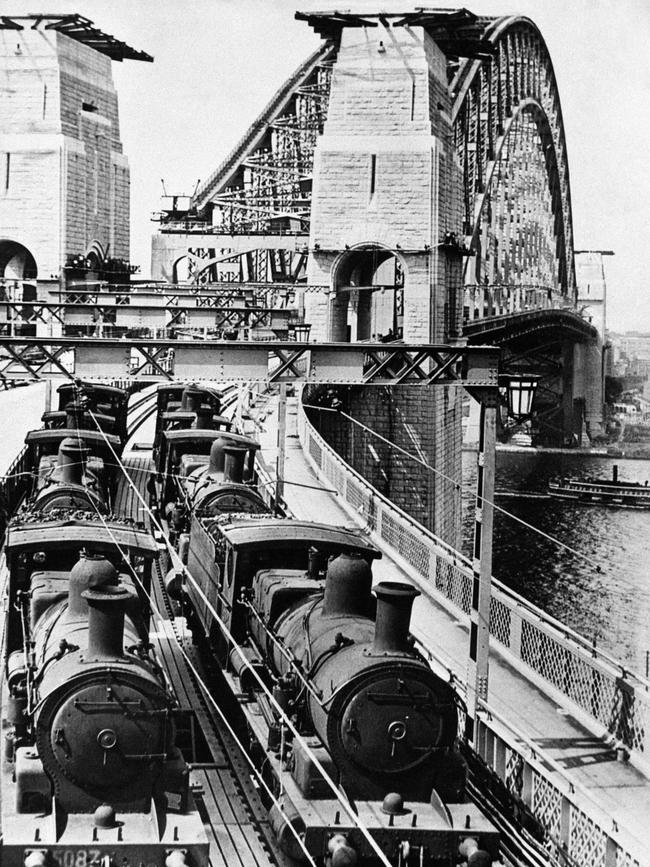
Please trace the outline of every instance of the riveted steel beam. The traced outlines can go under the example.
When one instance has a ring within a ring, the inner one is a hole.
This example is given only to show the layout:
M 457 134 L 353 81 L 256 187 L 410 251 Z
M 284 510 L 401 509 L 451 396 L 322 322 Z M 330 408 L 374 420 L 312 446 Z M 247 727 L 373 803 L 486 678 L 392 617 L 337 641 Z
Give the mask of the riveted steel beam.
M 0 335 L 0 377 L 4 379 L 35 380 L 66 377 L 96 380 L 129 379 L 144 381 L 177 380 L 200 380 L 331 383 L 393 385 L 459 385 L 473 390 L 497 389 L 499 349 L 486 347 L 365 343 L 318 344 L 281 341 L 205 341 L 89 338 L 11 337 Z

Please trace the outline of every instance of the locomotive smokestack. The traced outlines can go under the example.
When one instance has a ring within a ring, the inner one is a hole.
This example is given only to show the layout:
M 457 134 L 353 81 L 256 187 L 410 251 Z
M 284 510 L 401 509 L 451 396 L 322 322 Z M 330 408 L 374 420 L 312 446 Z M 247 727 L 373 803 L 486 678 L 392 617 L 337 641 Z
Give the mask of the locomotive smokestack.
M 88 659 L 114 659 L 123 656 L 124 615 L 126 606 L 132 596 L 128 589 L 122 585 L 106 585 L 98 589 L 91 588 L 82 593 L 88 604 Z
M 370 565 L 362 556 L 356 553 L 342 553 L 330 562 L 327 572 L 322 611 L 323 616 L 342 615 L 369 616 L 372 605 L 371 589 L 372 583 L 372 574 Z
M 320 578 L 326 567 L 326 559 L 324 554 L 314 547 L 310 547 L 308 553 L 308 567 L 307 571 L 310 578 L 317 581 Z
M 67 429 L 77 430 L 83 426 L 84 408 L 80 401 L 74 400 L 65 405 L 66 421 L 65 425 Z
M 213 412 L 210 406 L 199 406 L 196 411 L 196 418 L 192 428 L 197 429 L 205 429 L 210 430 L 213 426 Z
M 60 442 L 57 461 L 60 472 L 60 479 L 62 483 L 81 485 L 83 484 L 83 477 L 86 460 L 90 452 L 90 450 L 81 438 L 67 437 Z
M 244 466 L 247 450 L 236 446 L 228 445 L 223 448 L 224 456 L 224 469 L 223 482 L 243 483 Z
M 70 573 L 68 589 L 68 616 L 74 618 L 87 614 L 87 603 L 83 597 L 84 592 L 90 588 L 98 589 L 107 586 L 117 586 L 118 572 L 111 562 L 102 555 L 81 551 L 79 560 L 73 567 Z
M 181 410 L 185 411 L 198 413 L 202 400 L 204 394 L 203 390 L 192 384 L 187 387 L 183 390 L 181 401 Z
M 225 457 L 224 448 L 227 446 L 229 441 L 222 437 L 218 437 L 213 442 L 211 446 L 209 459 L 208 474 L 213 475 L 224 470 Z
M 377 609 L 374 640 L 372 654 L 394 653 L 399 654 L 412 652 L 408 640 L 412 606 L 416 597 L 420 595 L 419 591 L 410 585 L 402 582 L 387 581 L 378 583 L 374 589 L 377 599 Z

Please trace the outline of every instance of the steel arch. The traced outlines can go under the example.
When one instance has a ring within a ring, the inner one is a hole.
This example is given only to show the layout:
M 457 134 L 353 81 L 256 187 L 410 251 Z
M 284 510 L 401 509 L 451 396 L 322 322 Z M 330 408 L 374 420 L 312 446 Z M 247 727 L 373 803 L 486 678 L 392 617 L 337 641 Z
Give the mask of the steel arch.
M 464 207 L 465 231 L 476 245 L 485 217 L 487 204 L 495 193 L 496 170 L 518 118 L 531 113 L 539 136 L 551 205 L 545 230 L 554 241 L 557 290 L 573 299 L 575 292 L 575 274 L 573 260 L 573 237 L 569 172 L 561 108 L 553 66 L 541 33 L 533 22 L 522 16 L 487 21 L 483 37 L 494 49 L 489 57 L 463 60 L 452 82 L 454 137 L 464 176 Z M 514 221 L 519 229 L 523 224 L 524 196 L 513 196 L 511 201 L 515 203 Z

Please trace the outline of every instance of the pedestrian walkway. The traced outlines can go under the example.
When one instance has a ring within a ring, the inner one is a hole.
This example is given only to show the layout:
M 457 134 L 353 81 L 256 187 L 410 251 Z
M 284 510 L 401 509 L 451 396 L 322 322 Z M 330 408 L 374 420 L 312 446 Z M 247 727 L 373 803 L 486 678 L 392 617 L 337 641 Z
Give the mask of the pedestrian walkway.
M 540 750 L 539 757 L 551 758 L 558 763 L 574 783 L 589 789 L 597 803 L 608 813 L 621 830 L 625 830 L 645 847 L 650 846 L 650 780 L 629 763 L 618 761 L 613 748 L 579 722 L 567 709 L 560 707 L 493 648 L 490 664 L 489 705 Z M 398 565 L 385 548 L 381 559 L 373 564 L 374 580 L 401 580 L 416 583 L 423 592 L 415 603 L 412 626 L 414 632 L 441 665 L 462 682 L 466 679 L 469 638 L 467 625 L 454 617 L 435 597 L 423 582 L 417 582 Z M 354 520 L 333 490 L 324 488 L 301 448 L 297 430 L 297 403 L 290 399 L 288 407 L 284 498 L 294 515 L 302 519 L 349 526 Z M 277 452 L 277 409 L 273 399 L 266 405 L 263 427 L 258 433 L 262 448 L 262 456 L 269 466 L 274 466 Z
M 30 430 L 42 427 L 41 417 L 46 408 L 46 390 L 49 384 L 41 382 L 33 385 L 15 388 L 0 392 L 0 431 L 1 435 L 0 464 L 0 473 L 4 473 L 11 465 L 24 446 L 26 433 Z

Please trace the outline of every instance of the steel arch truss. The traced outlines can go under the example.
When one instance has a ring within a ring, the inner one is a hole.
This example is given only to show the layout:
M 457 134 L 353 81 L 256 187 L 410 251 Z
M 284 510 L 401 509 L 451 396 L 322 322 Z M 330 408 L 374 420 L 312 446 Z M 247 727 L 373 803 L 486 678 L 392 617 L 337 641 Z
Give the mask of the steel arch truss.
M 453 134 L 464 177 L 463 228 L 476 255 L 468 258 L 466 282 L 509 285 L 537 285 L 573 302 L 575 298 L 572 221 L 568 163 L 560 103 L 552 63 L 539 29 L 528 19 L 519 17 L 488 19 L 466 14 L 442 27 L 439 20 L 421 12 L 413 19 L 390 21 L 390 26 L 423 25 L 447 55 L 450 88 L 454 97 Z M 193 195 L 190 212 L 181 216 L 171 212 L 162 218 L 161 231 L 198 235 L 190 257 L 191 278 L 200 283 L 226 279 L 301 282 L 305 277 L 306 252 L 265 248 L 264 237 L 286 234 L 307 237 L 311 210 L 313 157 L 316 143 L 327 117 L 332 68 L 336 58 L 339 23 L 323 45 L 283 85 L 231 153 Z M 245 254 L 226 242 L 233 235 L 247 236 L 251 245 Z M 205 236 L 213 236 L 215 245 L 205 243 Z
M 191 202 L 197 217 L 220 234 L 265 234 L 277 231 L 299 231 L 308 226 L 311 203 L 311 182 L 314 150 L 325 121 L 329 97 L 331 72 L 336 52 L 335 44 L 327 42 L 314 53 L 278 91 L 232 152 L 216 170 L 195 192 Z M 164 222 L 164 229 L 173 228 L 173 219 Z
M 517 17 L 490 21 L 483 36 L 494 48 L 490 57 L 462 62 L 451 85 L 455 98 L 453 111 L 455 144 L 464 175 L 464 228 L 477 255 L 468 265 L 470 282 L 544 285 L 574 301 L 575 292 L 572 219 L 568 162 L 560 101 L 550 56 L 540 32 L 530 20 Z

